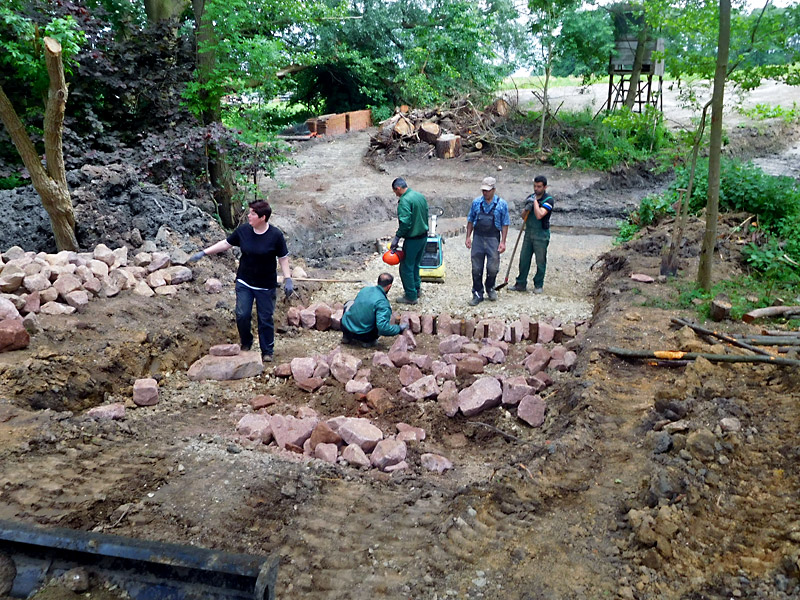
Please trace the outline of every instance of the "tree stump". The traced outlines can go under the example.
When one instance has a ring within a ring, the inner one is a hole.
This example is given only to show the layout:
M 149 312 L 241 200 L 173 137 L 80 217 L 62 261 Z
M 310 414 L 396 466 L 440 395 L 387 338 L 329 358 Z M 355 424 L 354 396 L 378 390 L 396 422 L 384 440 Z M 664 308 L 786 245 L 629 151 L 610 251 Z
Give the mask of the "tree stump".
M 712 302 L 710 306 L 710 317 L 715 321 L 721 321 L 729 318 L 732 307 L 731 303 L 727 299 L 720 297 L 716 297 Z
M 437 157 L 447 159 L 458 157 L 461 153 L 461 137 L 453 134 L 444 134 L 437 139 L 435 144 Z
M 421 140 L 430 144 L 435 144 L 441 133 L 441 127 L 434 122 L 426 121 L 421 124 L 418 133 Z
M 487 112 L 489 112 L 500 117 L 506 117 L 510 112 L 510 106 L 507 101 L 502 98 L 497 98 L 490 106 Z

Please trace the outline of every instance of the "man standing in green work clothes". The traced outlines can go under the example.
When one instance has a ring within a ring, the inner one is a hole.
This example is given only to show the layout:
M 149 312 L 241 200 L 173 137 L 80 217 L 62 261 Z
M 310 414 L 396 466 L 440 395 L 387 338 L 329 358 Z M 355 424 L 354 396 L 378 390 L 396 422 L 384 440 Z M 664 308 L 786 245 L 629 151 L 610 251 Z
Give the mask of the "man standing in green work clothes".
M 531 258 L 535 255 L 537 269 L 533 279 L 534 287 L 534 293 L 539 294 L 543 293 L 543 284 L 545 276 L 547 261 L 547 251 L 550 239 L 550 218 L 554 203 L 554 199 L 546 192 L 547 180 L 545 176 L 539 175 L 534 178 L 534 192 L 526 199 L 523 212 L 526 230 L 519 260 L 519 272 L 514 285 L 508 288 L 513 291 L 526 291 L 528 274 L 531 266 Z
M 404 256 L 399 265 L 399 271 L 404 290 L 404 296 L 398 299 L 398 303 L 415 305 L 418 301 L 421 285 L 421 280 L 419 271 L 425 247 L 427 242 L 428 224 L 428 207 L 426 199 L 420 193 L 408 188 L 407 184 L 403 178 L 396 178 L 392 183 L 393 192 L 399 199 L 397 211 L 399 224 L 397 231 L 390 245 L 390 249 L 396 250 L 402 237 L 405 241 L 403 248 Z

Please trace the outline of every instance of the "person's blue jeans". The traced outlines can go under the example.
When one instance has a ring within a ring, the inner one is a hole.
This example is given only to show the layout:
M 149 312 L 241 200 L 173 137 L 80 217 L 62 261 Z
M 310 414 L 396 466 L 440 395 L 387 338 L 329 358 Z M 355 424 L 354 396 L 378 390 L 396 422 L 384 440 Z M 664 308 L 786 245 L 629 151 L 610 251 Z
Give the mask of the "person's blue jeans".
M 542 288 L 545 276 L 547 263 L 547 251 L 549 243 L 549 238 L 537 237 L 526 235 L 525 234 L 520 254 L 519 263 L 519 274 L 516 280 L 515 284 L 517 288 L 524 289 L 527 287 L 527 280 L 531 265 L 531 260 L 534 255 L 537 269 L 533 280 L 534 288 Z
M 272 355 L 274 351 L 274 324 L 273 317 L 276 300 L 276 289 L 255 290 L 237 281 L 235 285 L 236 299 L 236 306 L 235 311 L 236 323 L 242 347 L 251 347 L 254 339 L 251 328 L 252 312 L 252 307 L 255 299 L 257 311 L 258 332 L 260 349 L 262 354 Z
M 473 282 L 472 291 L 482 298 L 484 294 L 484 285 L 487 292 L 495 288 L 496 280 L 500 264 L 500 254 L 498 248 L 500 240 L 493 236 L 487 236 L 475 235 L 472 242 L 471 253 L 472 277 Z M 485 264 L 485 283 L 483 279 L 484 268 Z

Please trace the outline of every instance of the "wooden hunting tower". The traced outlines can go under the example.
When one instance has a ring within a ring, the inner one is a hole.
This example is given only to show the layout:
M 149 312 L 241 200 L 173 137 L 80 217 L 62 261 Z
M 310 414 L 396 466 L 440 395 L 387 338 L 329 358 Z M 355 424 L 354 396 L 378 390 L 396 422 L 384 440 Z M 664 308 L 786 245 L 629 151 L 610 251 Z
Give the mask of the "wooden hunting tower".
M 608 98 L 605 106 L 610 110 L 615 110 L 623 106 L 632 82 L 639 35 L 645 25 L 643 15 L 634 13 L 629 7 L 618 5 L 613 12 L 616 35 L 615 48 L 609 58 L 609 77 Z M 663 87 L 664 60 L 653 58 L 653 52 L 664 52 L 664 39 L 648 36 L 645 45 L 641 68 L 638 78 L 632 110 L 641 113 L 648 104 L 660 110 L 663 109 L 662 91 Z

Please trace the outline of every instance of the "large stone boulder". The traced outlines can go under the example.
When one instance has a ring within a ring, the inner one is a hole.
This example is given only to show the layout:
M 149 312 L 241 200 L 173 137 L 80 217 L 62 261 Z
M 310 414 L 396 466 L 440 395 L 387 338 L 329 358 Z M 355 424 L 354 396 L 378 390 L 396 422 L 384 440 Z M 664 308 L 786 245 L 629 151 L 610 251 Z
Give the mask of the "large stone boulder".
M 405 442 L 394 439 L 385 439 L 378 442 L 371 455 L 370 462 L 373 466 L 384 471 L 387 467 L 398 464 L 405 460 L 407 453 L 407 447 Z
M 485 410 L 499 405 L 502 397 L 502 386 L 496 378 L 487 376 L 479 379 L 470 386 L 462 390 L 459 394 L 458 400 L 459 404 L 459 410 L 466 416 L 471 416 L 479 413 Z
M 25 328 L 22 319 L 18 317 L 3 319 L 0 323 L 0 352 L 4 352 L 21 349 L 27 347 L 30 343 L 30 336 L 28 332 Z
M 261 440 L 264 444 L 268 444 L 272 439 L 272 431 L 270 426 L 271 416 L 267 414 L 250 414 L 242 417 L 237 424 L 237 433 L 246 437 L 251 440 Z
M 293 416 L 273 415 L 270 420 L 270 427 L 277 445 L 282 448 L 286 448 L 289 445 L 302 448 L 305 441 L 310 438 L 315 428 L 319 422 L 317 418 L 312 417 L 299 419 Z
M 341 436 L 345 443 L 358 445 L 364 452 L 369 452 L 373 450 L 379 441 L 383 439 L 383 432 L 367 419 L 360 418 L 337 417 L 326 421 L 330 428 Z
M 540 427 L 544 422 L 544 418 L 546 405 L 543 399 L 537 395 L 527 395 L 520 402 L 517 411 L 517 416 L 528 424 L 533 427 Z
M 342 383 L 346 383 L 354 378 L 361 364 L 361 360 L 353 355 L 339 352 L 333 358 L 330 364 L 330 369 L 331 373 L 336 380 Z
M 247 351 L 234 356 L 214 356 L 208 355 L 201 358 L 190 366 L 187 374 L 190 380 L 196 381 L 209 379 L 214 380 L 231 380 L 259 376 L 263 371 L 263 363 L 259 354 L 253 351 Z

